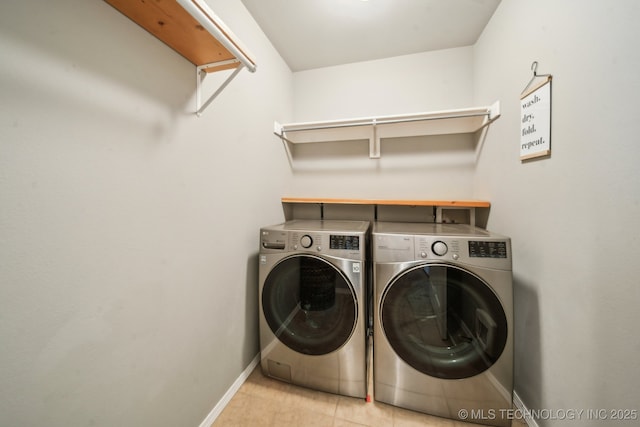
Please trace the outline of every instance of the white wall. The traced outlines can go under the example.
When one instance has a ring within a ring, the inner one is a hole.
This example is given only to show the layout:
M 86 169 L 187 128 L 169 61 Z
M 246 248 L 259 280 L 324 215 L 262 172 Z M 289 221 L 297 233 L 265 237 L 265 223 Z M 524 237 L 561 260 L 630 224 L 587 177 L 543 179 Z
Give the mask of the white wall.
M 259 226 L 283 220 L 280 198 L 290 177 L 286 156 L 272 133 L 274 116 L 291 119 L 292 74 L 239 1 L 210 0 L 211 6 L 257 57 L 258 72 L 242 71 L 199 119 L 194 115 L 195 67 L 104 2 L 76 0 L 26 2 L 11 0 L 0 3 L 0 343 L 0 426 L 198 426 L 257 353 L 257 248 Z
M 455 135 L 446 137 L 430 137 L 383 140 L 380 159 L 370 159 L 367 141 L 312 144 L 299 144 L 292 147 L 292 168 L 294 175 L 289 195 L 306 197 L 403 198 L 470 198 L 473 192 L 472 181 L 475 165 L 475 140 L 469 135 Z M 466 47 L 324 68 L 294 73 L 294 113 L 296 121 L 312 121 L 364 117 L 434 111 L 472 107 L 472 47 Z M 490 105 L 495 100 L 487 99 L 481 105 Z
M 568 409 L 622 408 L 638 410 L 640 374 L 640 341 L 637 336 L 640 262 L 640 233 L 636 230 L 640 211 L 640 178 L 637 162 L 640 157 L 637 129 L 640 57 L 638 21 L 640 5 L 636 0 L 596 1 L 562 1 L 542 0 L 534 2 L 503 0 L 474 49 L 474 97 L 478 100 L 494 97 L 502 102 L 502 117 L 492 125 L 477 167 L 474 196 L 493 202 L 488 227 L 513 237 L 515 287 L 516 391 L 529 408 Z M 539 61 L 538 73 L 552 73 L 552 157 L 524 163 L 519 161 L 520 119 L 519 95 L 530 78 L 532 61 Z M 621 425 L 625 423 L 584 418 L 574 422 L 539 419 L 539 425 Z

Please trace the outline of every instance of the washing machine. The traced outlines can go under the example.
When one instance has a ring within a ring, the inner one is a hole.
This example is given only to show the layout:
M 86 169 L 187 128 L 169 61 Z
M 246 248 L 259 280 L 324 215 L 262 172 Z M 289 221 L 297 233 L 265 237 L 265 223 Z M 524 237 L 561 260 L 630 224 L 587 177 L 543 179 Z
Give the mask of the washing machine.
M 367 254 L 371 223 L 365 221 L 313 220 L 291 220 L 282 224 L 261 228 L 260 233 L 259 276 L 261 369 L 266 376 L 313 389 L 348 396 L 365 398 L 367 394 L 367 344 L 368 330 L 367 287 L 369 258 Z
M 481 424 L 511 426 L 513 379 L 513 308 L 512 263 L 510 239 L 473 226 L 435 223 L 393 223 L 379 222 L 374 224 L 372 234 L 374 289 L 373 391 L 375 400 L 397 406 L 443 417 Z

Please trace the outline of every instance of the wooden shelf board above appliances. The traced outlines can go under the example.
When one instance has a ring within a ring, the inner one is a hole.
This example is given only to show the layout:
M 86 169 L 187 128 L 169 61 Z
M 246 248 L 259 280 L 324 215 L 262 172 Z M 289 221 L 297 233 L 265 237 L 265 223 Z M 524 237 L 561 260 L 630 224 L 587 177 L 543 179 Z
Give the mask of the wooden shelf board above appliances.
M 478 200 L 415 200 L 393 199 L 352 199 L 330 198 L 309 198 L 287 197 L 281 197 L 282 203 L 295 203 L 318 204 L 344 204 L 367 205 L 411 206 L 455 207 L 464 208 L 478 207 L 483 208 L 490 208 L 490 202 Z
M 426 222 L 451 223 L 462 223 L 476 226 L 485 227 L 491 202 L 480 200 L 445 200 L 389 199 L 357 199 L 335 198 L 321 198 L 281 197 L 286 219 L 303 218 L 325 219 L 325 210 L 332 208 L 332 215 L 335 219 L 336 212 L 347 213 L 348 219 L 371 220 L 380 220 L 379 213 L 384 207 L 385 220 L 399 221 L 407 222 L 407 212 L 411 212 L 412 221 L 423 222 L 426 217 L 430 219 Z M 308 209 L 315 204 L 319 209 Z M 412 212 L 414 208 L 418 208 L 417 212 Z M 347 219 L 343 216 L 338 219 Z

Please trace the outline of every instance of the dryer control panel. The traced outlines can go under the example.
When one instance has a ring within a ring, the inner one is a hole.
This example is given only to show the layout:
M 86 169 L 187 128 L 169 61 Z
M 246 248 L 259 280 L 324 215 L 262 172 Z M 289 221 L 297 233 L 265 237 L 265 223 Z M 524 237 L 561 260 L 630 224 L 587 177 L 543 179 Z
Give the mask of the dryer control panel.
M 376 222 L 372 231 L 373 259 L 377 263 L 420 262 L 442 262 L 502 270 L 508 270 L 512 268 L 510 238 L 505 236 L 482 229 L 463 224 L 419 223 Z
M 459 236 L 415 235 L 374 233 L 373 239 L 374 247 L 374 258 L 376 262 L 436 261 L 460 263 L 498 269 L 511 269 L 511 264 L 509 239 L 481 238 L 475 238 L 471 239 Z
M 475 239 L 461 238 L 453 236 L 429 236 L 417 235 L 415 238 L 415 259 L 446 260 L 464 262 L 477 265 L 490 266 L 496 268 L 506 268 L 510 265 L 509 244 L 509 240 L 487 239 L 489 238 Z
M 462 263 L 490 268 L 503 269 L 511 269 L 510 248 L 509 239 L 495 239 L 487 238 L 471 239 L 454 236 L 431 236 L 417 235 L 415 238 L 415 260 L 438 260 Z
M 469 252 L 469 256 L 476 258 L 507 258 L 507 241 L 468 241 Z

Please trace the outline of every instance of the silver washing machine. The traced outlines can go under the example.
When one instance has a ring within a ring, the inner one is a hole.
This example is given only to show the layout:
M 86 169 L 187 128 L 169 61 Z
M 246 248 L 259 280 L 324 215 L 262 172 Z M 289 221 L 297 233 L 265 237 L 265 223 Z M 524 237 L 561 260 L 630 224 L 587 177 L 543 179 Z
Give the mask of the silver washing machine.
M 259 274 L 261 369 L 267 376 L 309 388 L 354 397 L 366 397 L 367 379 L 366 357 L 368 328 L 367 315 L 367 251 L 370 223 L 365 221 L 293 220 L 282 224 L 261 228 L 260 235 Z
M 501 426 L 511 426 L 513 379 L 513 303 L 511 246 L 509 238 L 467 225 L 424 223 L 379 223 L 374 224 L 372 235 L 374 287 L 374 371 L 374 400 L 434 415 L 476 423 Z

